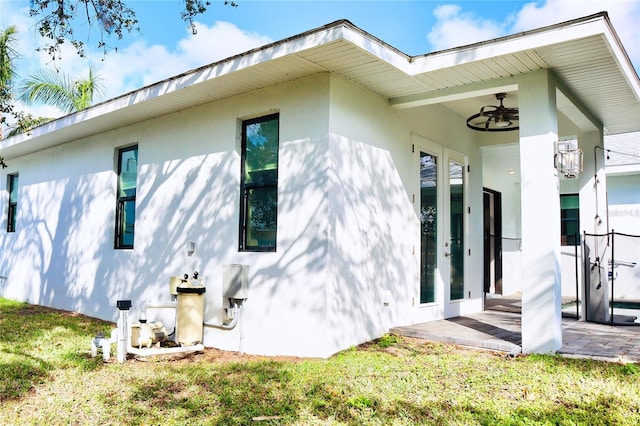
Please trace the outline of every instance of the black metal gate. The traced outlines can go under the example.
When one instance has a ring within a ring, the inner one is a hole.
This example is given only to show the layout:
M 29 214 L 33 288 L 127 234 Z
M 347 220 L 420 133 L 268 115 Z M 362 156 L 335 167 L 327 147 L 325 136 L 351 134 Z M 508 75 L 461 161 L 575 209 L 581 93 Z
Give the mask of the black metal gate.
M 585 308 L 585 320 L 590 322 L 605 323 L 615 325 L 640 325 L 636 320 L 640 314 L 640 268 L 637 264 L 640 260 L 640 235 L 631 235 L 612 231 L 606 234 L 583 234 L 583 273 Z

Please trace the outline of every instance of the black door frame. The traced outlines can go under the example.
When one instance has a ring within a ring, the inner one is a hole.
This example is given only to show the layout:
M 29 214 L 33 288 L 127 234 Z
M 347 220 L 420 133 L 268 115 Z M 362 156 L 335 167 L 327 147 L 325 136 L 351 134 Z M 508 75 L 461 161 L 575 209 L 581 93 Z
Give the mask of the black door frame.
M 483 276 L 484 286 L 484 293 L 488 293 L 493 285 L 496 294 L 502 294 L 502 197 L 500 192 L 485 187 L 483 190 L 483 219 L 484 257 L 484 272 Z M 493 273 L 494 279 L 492 284 L 491 279 L 490 267 L 492 259 L 494 264 Z M 489 214 L 492 208 L 493 212 L 493 217 Z M 491 225 L 493 225 L 493 235 L 491 232 Z

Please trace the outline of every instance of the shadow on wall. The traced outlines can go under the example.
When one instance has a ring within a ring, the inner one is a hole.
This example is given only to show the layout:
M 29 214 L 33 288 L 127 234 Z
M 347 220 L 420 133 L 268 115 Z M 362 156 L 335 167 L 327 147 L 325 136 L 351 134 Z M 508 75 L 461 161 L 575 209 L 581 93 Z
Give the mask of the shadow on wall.
M 403 309 L 407 311 L 408 306 L 401 306 L 415 294 L 414 282 L 418 284 L 416 259 L 412 254 L 412 236 L 418 236 L 419 222 L 389 151 L 337 137 L 331 142 L 331 159 L 332 165 L 330 199 L 331 230 L 330 249 L 333 300 L 330 318 L 333 330 L 340 330 L 335 337 L 337 342 L 347 340 L 361 342 L 383 334 L 397 319 Z M 344 327 L 345 322 L 355 326 Z
M 111 319 L 117 316 L 115 301 L 122 298 L 132 299 L 136 310 L 151 302 L 168 300 L 168 276 L 199 271 L 207 285 L 207 304 L 215 313 L 221 304 L 222 265 L 228 263 L 250 264 L 252 313 L 246 317 L 248 330 L 257 335 L 285 320 L 292 326 L 287 330 L 279 330 L 273 340 L 291 340 L 299 332 L 296 314 L 302 311 L 316 319 L 314 323 L 321 325 L 326 317 L 326 225 L 327 157 L 326 144 L 304 141 L 282 142 L 280 166 L 278 253 L 238 253 L 239 159 L 235 150 L 157 162 L 146 160 L 141 146 L 138 167 L 138 185 L 136 207 L 135 250 L 113 250 L 115 215 L 116 176 L 112 169 L 24 185 L 20 194 L 19 231 L 6 240 L 4 258 L 6 270 L 11 272 L 10 282 L 16 283 L 8 291 L 10 297 Z M 196 250 L 193 256 L 186 256 L 186 241 L 196 241 Z
M 415 235 L 419 223 L 389 152 L 356 141 L 319 139 L 281 142 L 278 211 L 278 251 L 274 253 L 238 253 L 239 155 L 233 150 L 165 160 L 146 159 L 141 146 L 138 168 L 135 243 L 134 250 L 113 250 L 115 212 L 116 175 L 111 168 L 35 183 L 26 183 L 20 192 L 19 231 L 5 240 L 4 266 L 10 273 L 10 297 L 111 319 L 116 317 L 115 301 L 122 298 L 132 299 L 137 310 L 147 303 L 168 300 L 168 277 L 198 270 L 207 283 L 207 304 L 216 308 L 221 304 L 222 265 L 228 263 L 250 264 L 250 314 L 244 317 L 247 343 L 268 340 L 272 348 L 313 347 L 316 355 L 320 352 L 328 355 L 344 347 L 344 342 L 361 342 L 386 332 L 401 308 L 396 301 L 409 300 L 417 269 L 407 234 Z M 186 254 L 186 241 L 196 241 L 196 251 L 192 257 Z
M 216 238 L 202 238 L 199 249 L 204 253 L 225 253 L 225 240 L 229 241 L 232 227 L 228 223 L 232 217 L 238 201 L 237 185 L 228 184 L 237 180 L 235 152 L 225 152 L 169 161 L 161 165 L 139 163 L 135 250 L 114 250 L 116 176 L 112 170 L 91 173 L 54 180 L 26 184 L 21 189 L 17 233 L 5 236 L 4 270 L 10 271 L 8 297 L 112 319 L 116 316 L 115 301 L 119 298 L 137 298 L 153 292 L 147 299 L 168 298 L 168 277 L 185 271 L 186 241 L 195 234 Z
M 277 253 L 242 253 L 235 255 L 244 263 L 249 264 L 250 276 L 250 294 L 244 317 L 247 351 L 251 352 L 257 345 L 261 344 L 260 352 L 271 354 L 291 354 L 316 356 L 326 351 L 325 344 L 327 305 L 327 181 L 328 154 L 326 139 L 302 139 L 281 142 L 279 157 L 278 196 Z M 234 221 L 234 228 L 237 232 L 238 225 Z

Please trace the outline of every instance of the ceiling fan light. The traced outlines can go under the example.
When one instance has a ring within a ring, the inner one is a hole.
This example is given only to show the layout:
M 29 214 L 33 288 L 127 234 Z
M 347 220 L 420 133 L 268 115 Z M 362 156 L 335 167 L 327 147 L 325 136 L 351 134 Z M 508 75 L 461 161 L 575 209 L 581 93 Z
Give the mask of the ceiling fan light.
M 490 132 L 511 131 L 519 129 L 519 112 L 517 107 L 508 108 L 503 105 L 503 100 L 507 97 L 507 93 L 496 93 L 496 99 L 500 102 L 499 106 L 487 105 L 481 107 L 480 112 L 469 117 L 466 121 L 467 127 L 473 130 Z
M 509 119 L 502 116 L 498 116 L 495 121 L 495 125 L 502 128 L 510 126 L 512 123 Z

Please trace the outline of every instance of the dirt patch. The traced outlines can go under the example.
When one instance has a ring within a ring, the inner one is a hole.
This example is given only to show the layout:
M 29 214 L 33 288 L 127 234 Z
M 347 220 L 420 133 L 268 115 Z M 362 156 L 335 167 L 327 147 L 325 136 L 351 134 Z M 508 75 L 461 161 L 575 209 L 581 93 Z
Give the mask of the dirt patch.
M 72 317 L 92 319 L 95 320 L 96 318 L 91 317 L 75 312 L 68 311 L 44 306 L 37 305 L 25 304 L 16 311 L 16 315 L 21 316 L 29 316 L 45 314 L 54 314 L 59 315 L 65 317 Z
M 201 363 L 201 362 L 222 364 L 231 363 L 243 363 L 263 361 L 286 362 L 299 362 L 305 360 L 303 358 L 288 356 L 267 356 L 246 354 L 234 351 L 227 351 L 214 348 L 205 348 L 204 351 L 198 352 L 148 356 L 137 357 L 135 356 L 130 356 L 130 360 L 137 362 L 161 362 L 184 363 Z M 113 358 L 111 362 L 116 362 Z

